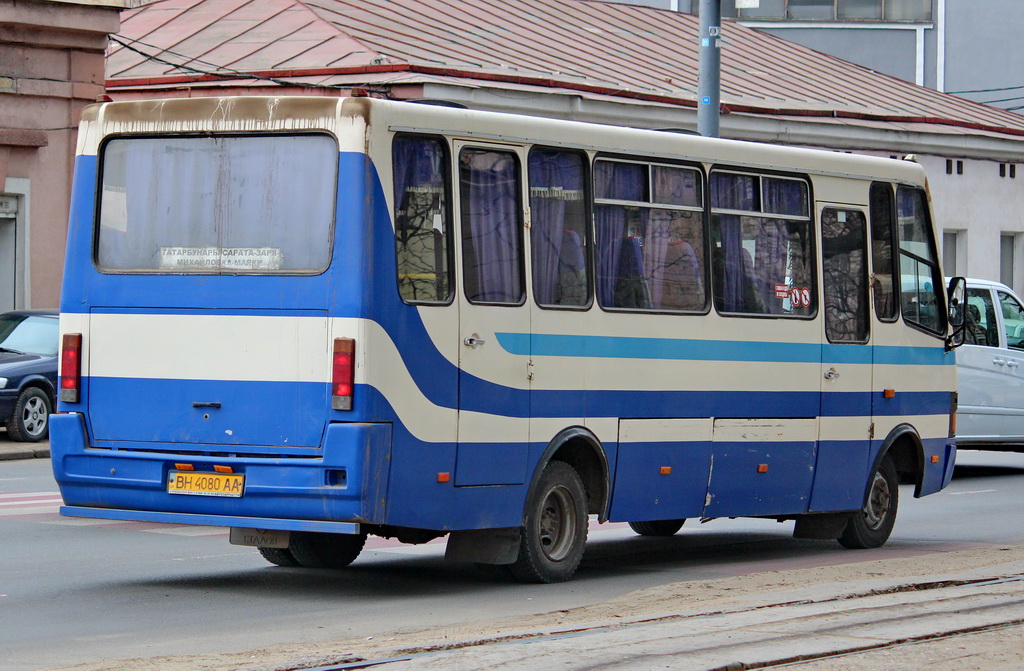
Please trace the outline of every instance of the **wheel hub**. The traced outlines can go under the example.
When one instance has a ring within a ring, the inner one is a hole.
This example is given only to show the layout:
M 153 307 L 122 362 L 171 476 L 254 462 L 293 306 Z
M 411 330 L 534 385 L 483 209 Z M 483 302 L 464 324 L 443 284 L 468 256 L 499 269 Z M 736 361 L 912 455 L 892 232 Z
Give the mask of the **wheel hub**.
M 41 434 L 46 425 L 47 418 L 45 405 L 41 398 L 35 397 L 28 400 L 24 407 L 22 414 L 22 419 L 26 432 L 33 436 Z
M 539 520 L 539 538 L 541 547 L 547 558 L 553 561 L 559 561 L 565 558 L 570 552 L 575 529 L 574 517 L 571 513 L 572 507 L 572 501 L 569 491 L 563 487 L 556 487 L 549 492 L 544 502 Z
M 867 504 L 864 511 L 866 525 L 872 529 L 877 529 L 882 525 L 888 512 L 890 504 L 890 495 L 889 486 L 882 474 L 876 472 L 872 483 L 872 487 Z

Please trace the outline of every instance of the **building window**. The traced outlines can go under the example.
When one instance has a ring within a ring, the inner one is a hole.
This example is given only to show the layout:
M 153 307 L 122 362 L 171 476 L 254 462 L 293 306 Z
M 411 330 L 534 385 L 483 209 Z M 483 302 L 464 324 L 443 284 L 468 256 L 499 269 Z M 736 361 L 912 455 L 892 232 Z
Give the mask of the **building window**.
M 1015 251 L 1015 234 L 1002 234 L 1000 238 L 1000 282 L 1012 288 L 1013 284 L 1015 267 L 1014 261 Z
M 932 21 L 931 0 L 760 0 L 757 8 L 742 8 L 738 9 L 736 0 L 722 0 L 722 16 L 744 19 L 796 20 L 805 21 Z M 698 1 L 689 4 L 695 14 L 698 10 Z
M 943 232 L 943 244 L 942 251 L 943 269 L 946 275 L 949 276 L 964 274 L 963 270 L 960 266 L 958 245 L 961 239 L 960 235 L 966 235 L 966 231 L 947 230 Z

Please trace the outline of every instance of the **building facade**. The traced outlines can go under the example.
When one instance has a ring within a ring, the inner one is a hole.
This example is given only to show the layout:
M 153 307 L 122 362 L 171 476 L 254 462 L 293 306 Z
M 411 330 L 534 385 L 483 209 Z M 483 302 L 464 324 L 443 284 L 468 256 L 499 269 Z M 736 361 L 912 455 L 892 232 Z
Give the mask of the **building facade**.
M 722 0 L 722 16 L 796 43 L 932 89 L 1012 111 L 1024 110 L 1024 48 L 1019 37 L 1024 33 L 1024 13 L 1019 0 L 767 0 L 751 1 Z M 1021 156 L 989 156 L 959 149 L 956 138 L 950 138 L 950 148 L 940 156 L 918 154 L 927 169 L 943 234 L 943 255 L 946 272 L 999 280 L 1020 290 L 1024 287 L 1024 214 L 1019 206 L 1024 196 L 1024 174 L 1017 176 Z M 626 0 L 631 4 L 642 4 L 698 14 L 700 0 Z
M 56 307 L 59 301 L 78 120 L 82 109 L 104 93 L 104 54 L 109 33 L 117 33 L 123 0 L 6 0 L 0 4 L 0 310 L 28 307 Z

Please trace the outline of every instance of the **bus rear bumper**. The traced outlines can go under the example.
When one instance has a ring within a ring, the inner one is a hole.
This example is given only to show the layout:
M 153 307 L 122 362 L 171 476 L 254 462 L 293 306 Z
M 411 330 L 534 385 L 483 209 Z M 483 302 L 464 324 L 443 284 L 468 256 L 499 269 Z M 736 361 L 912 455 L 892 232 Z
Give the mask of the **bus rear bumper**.
M 356 523 L 235 516 L 181 513 L 72 506 L 62 506 L 59 511 L 62 516 L 104 519 L 123 521 L 131 521 L 226 527 L 233 527 L 290 531 L 305 531 L 350 534 L 360 534 L 360 525 Z
M 62 414 L 51 416 L 51 455 L 54 473 L 66 506 L 64 514 L 82 517 L 298 531 L 313 530 L 315 524 L 342 533 L 359 533 L 359 524 L 385 524 L 392 426 L 385 423 L 331 424 L 326 431 L 322 454 L 300 457 L 276 458 L 271 455 L 196 454 L 166 450 L 156 451 L 144 444 L 127 445 L 118 449 L 98 448 L 89 445 L 82 415 Z M 239 494 L 190 492 L 185 497 L 169 484 L 170 478 L 184 470 L 201 477 L 226 471 L 243 480 Z

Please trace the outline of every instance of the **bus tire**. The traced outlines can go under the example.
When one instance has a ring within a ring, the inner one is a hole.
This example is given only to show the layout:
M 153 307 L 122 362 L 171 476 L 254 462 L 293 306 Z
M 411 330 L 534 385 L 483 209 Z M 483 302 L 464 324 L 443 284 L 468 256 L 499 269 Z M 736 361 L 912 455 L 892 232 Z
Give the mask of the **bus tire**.
M 259 547 L 258 549 L 263 558 L 269 562 L 278 566 L 287 567 L 297 567 L 302 566 L 288 548 Z
M 518 557 L 509 567 L 513 576 L 521 582 L 540 583 L 551 583 L 567 581 L 574 574 L 582 558 L 588 530 L 587 498 L 580 476 L 572 467 L 562 461 L 551 461 L 545 467 L 527 503 Z
M 862 510 L 851 517 L 838 541 L 843 546 L 850 549 L 867 549 L 880 547 L 887 541 L 895 523 L 898 505 L 898 477 L 892 457 L 887 454 L 882 460 L 872 477 L 866 504 Z
M 681 529 L 685 522 L 685 519 L 677 519 L 675 520 L 661 520 L 638 522 L 629 522 L 628 525 L 634 532 L 642 536 L 657 537 L 666 537 L 674 535 Z
M 317 568 L 338 569 L 346 567 L 354 561 L 361 551 L 366 539 L 366 534 L 353 535 L 312 532 L 291 532 L 288 550 L 300 566 L 307 568 Z

